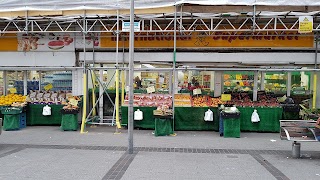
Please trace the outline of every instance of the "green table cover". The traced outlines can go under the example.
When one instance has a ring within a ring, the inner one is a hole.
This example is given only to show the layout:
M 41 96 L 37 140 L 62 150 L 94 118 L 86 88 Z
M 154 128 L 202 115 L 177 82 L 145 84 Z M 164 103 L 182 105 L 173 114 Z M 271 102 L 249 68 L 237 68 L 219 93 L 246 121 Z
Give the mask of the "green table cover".
M 153 114 L 153 110 L 156 110 L 156 107 L 134 107 L 134 111 L 136 111 L 138 109 L 143 112 L 143 120 L 139 121 L 136 121 L 136 120 L 133 122 L 134 126 L 134 128 L 153 129 L 155 128 L 155 124 Z M 122 106 L 121 109 L 121 125 L 123 126 L 127 126 L 128 124 L 128 107 L 126 106 Z
M 8 130 L 16 130 L 20 129 L 20 118 L 19 120 L 20 114 L 6 114 L 4 115 L 3 130 L 7 131 Z
M 282 118 L 284 120 L 299 120 L 300 119 L 299 114 L 299 112 L 287 112 L 283 111 Z
M 27 125 L 60 125 L 61 123 L 62 116 L 61 112 L 60 112 L 63 106 L 64 105 L 49 105 L 51 108 L 51 115 L 49 116 L 44 116 L 42 115 L 43 107 L 46 105 L 36 104 L 31 104 L 28 106 L 27 113 Z
M 166 136 L 172 134 L 173 134 L 172 119 L 162 118 L 155 118 L 155 130 L 154 132 L 155 136 Z
M 241 112 L 240 119 L 240 130 L 243 131 L 267 132 L 279 132 L 280 128 L 279 120 L 282 118 L 282 111 L 283 111 L 281 107 L 238 107 L 239 111 Z M 255 108 L 260 118 L 260 122 L 254 123 L 251 122 L 251 116 Z
M 174 118 L 174 130 L 213 130 L 217 131 L 219 127 L 218 110 L 217 108 L 201 107 L 175 107 Z M 214 121 L 204 121 L 204 117 L 205 113 L 209 108 L 213 113 L 214 115 Z
M 224 137 L 231 137 L 240 138 L 240 119 L 238 118 L 224 118 L 223 121 L 224 130 L 223 133 Z
M 78 128 L 78 114 L 62 114 L 61 126 L 61 130 L 66 131 L 76 131 Z

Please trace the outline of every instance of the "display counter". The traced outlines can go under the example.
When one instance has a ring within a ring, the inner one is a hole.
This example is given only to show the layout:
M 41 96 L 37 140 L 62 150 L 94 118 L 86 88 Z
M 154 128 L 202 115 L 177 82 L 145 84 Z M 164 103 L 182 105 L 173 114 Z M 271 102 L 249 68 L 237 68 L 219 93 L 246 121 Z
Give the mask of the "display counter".
M 38 104 L 29 104 L 27 108 L 27 125 L 60 125 L 61 123 L 62 118 L 61 109 L 62 109 L 64 105 L 49 105 L 51 108 L 51 115 L 49 116 L 44 116 L 42 115 L 43 107 L 46 105 Z
M 174 130 L 177 131 L 218 131 L 219 127 L 218 108 L 214 107 L 174 107 Z M 240 117 L 240 131 L 265 132 L 279 132 L 279 121 L 282 117 L 283 111 L 281 107 L 238 107 L 241 114 Z M 154 124 L 153 111 L 157 107 L 134 107 L 134 111 L 140 109 L 143 113 L 143 120 L 139 121 L 134 121 L 134 128 L 154 129 Z M 123 106 L 121 109 L 122 111 L 122 121 L 121 125 L 127 126 L 128 118 L 128 107 Z M 209 108 L 214 114 L 214 121 L 204 121 L 204 114 Z M 251 123 L 251 116 L 254 110 L 255 108 L 258 113 L 260 118 L 260 122 L 256 123 Z

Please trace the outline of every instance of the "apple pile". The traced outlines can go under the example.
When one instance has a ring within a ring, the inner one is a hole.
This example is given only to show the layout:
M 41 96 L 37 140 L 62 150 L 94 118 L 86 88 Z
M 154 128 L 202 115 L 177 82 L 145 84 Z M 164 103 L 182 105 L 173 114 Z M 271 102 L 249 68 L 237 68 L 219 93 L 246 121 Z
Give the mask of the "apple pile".
M 219 98 L 209 98 L 209 106 L 212 107 L 218 107 L 219 104 L 223 104 L 223 101 Z
M 192 96 L 193 107 L 206 107 L 208 106 L 207 102 L 208 104 L 208 100 L 207 96 L 194 96 L 193 98 Z

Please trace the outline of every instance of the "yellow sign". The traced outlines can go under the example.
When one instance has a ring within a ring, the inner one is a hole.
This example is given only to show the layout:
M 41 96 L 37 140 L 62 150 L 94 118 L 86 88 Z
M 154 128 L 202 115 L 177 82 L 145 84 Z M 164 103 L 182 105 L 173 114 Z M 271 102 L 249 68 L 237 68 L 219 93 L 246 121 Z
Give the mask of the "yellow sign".
M 13 94 L 17 93 L 17 92 L 16 88 L 10 88 L 9 91 L 12 95 Z
M 50 82 L 50 84 L 48 84 L 45 86 L 44 87 L 45 90 L 47 91 L 53 88 L 53 86 Z
M 222 47 L 239 47 L 243 48 L 262 47 L 314 47 L 314 40 L 313 36 L 299 36 L 299 34 L 292 32 L 280 34 L 268 32 L 268 36 L 266 33 L 262 32 L 252 34 L 240 33 L 217 32 L 209 36 L 203 33 L 199 32 L 195 32 L 190 35 L 177 34 L 177 48 L 199 48 Z M 152 34 L 146 34 L 140 33 L 141 36 L 135 38 L 135 48 L 172 48 L 174 44 L 174 38 L 173 34 L 165 35 L 156 33 Z M 112 48 L 116 47 L 117 38 L 113 34 L 107 33 L 102 33 L 100 41 L 101 43 L 101 48 Z M 121 33 L 125 36 L 119 38 L 119 47 L 129 47 L 129 38 L 127 37 L 128 33 Z
M 231 99 L 231 94 L 221 94 L 221 100 L 224 101 L 230 101 Z
M 298 32 L 301 33 L 311 33 L 313 30 L 313 17 L 311 16 L 301 16 L 303 17 L 299 17 L 299 28 Z

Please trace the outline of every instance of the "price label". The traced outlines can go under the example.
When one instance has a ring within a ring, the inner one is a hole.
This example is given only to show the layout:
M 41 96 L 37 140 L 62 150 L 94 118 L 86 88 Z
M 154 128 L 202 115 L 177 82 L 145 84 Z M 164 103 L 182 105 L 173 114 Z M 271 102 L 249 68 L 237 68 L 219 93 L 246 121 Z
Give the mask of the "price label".
M 16 88 L 10 88 L 9 91 L 12 95 L 13 94 L 17 93 L 17 92 Z
M 53 86 L 50 82 L 50 84 L 48 84 L 45 86 L 44 87 L 45 90 L 47 91 L 53 88 Z
M 231 94 L 221 94 L 221 100 L 224 101 L 230 101 L 231 99 Z
M 199 95 L 200 94 L 201 95 L 202 94 L 201 89 L 194 89 L 193 91 L 193 95 Z
M 155 92 L 155 87 L 153 86 L 151 86 L 146 89 L 147 91 L 147 93 L 151 93 Z

